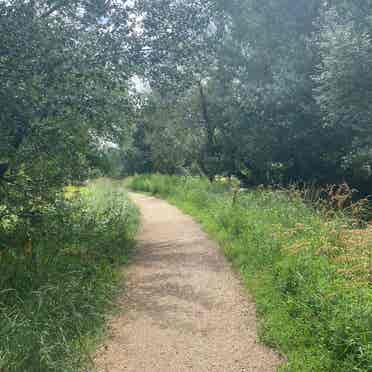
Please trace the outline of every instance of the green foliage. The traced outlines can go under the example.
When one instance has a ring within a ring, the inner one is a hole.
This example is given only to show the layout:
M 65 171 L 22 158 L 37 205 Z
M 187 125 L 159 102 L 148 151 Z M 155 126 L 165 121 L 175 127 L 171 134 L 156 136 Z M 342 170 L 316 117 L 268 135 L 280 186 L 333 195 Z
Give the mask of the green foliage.
M 81 189 L 69 188 L 65 196 L 60 198 L 55 206 L 48 208 L 33 235 L 27 235 L 26 240 L 22 239 L 22 231 L 17 231 L 19 225 L 9 225 L 6 232 L 2 231 L 8 235 L 7 247 L 2 246 L 0 252 L 0 371 L 77 371 L 91 363 L 90 356 L 101 332 L 118 285 L 121 278 L 119 267 L 127 262 L 136 229 L 138 217 L 136 209 L 129 201 L 119 184 L 114 184 L 108 181 L 99 181 Z
M 349 221 L 341 216 L 328 220 L 319 212 L 306 205 L 296 193 L 280 190 L 261 189 L 243 193 L 236 198 L 229 190 L 229 181 L 210 183 L 204 178 L 176 177 L 152 175 L 134 177 L 129 184 L 133 189 L 152 193 L 166 198 L 201 221 L 204 226 L 221 244 L 227 256 L 241 273 L 249 289 L 254 294 L 260 319 L 260 332 L 262 340 L 283 352 L 289 361 L 282 367 L 282 371 L 343 371 L 371 371 L 372 361 L 372 296 L 370 282 L 361 283 L 357 275 L 346 277 L 341 273 L 345 266 L 340 262 L 344 255 L 351 255 L 348 247 L 341 235 Z M 349 271 L 354 268 L 347 266 Z
M 16 277 L 24 280 L 24 297 L 8 295 L 15 312 L 5 314 L 14 326 L 31 324 L 35 331 L 23 330 L 39 351 L 48 334 L 37 334 L 37 327 L 24 316 L 22 301 L 35 305 L 31 296 L 46 283 L 40 273 L 57 272 L 50 277 L 57 294 L 66 281 L 59 268 L 76 264 L 61 244 L 89 248 L 72 241 L 85 233 L 94 253 L 99 246 L 99 255 L 109 261 L 113 251 L 102 251 L 102 246 L 115 245 L 122 238 L 109 228 L 120 223 L 123 214 L 114 206 L 104 215 L 84 198 L 81 205 L 64 201 L 60 194 L 66 185 L 77 184 L 105 172 L 113 176 L 160 171 L 164 173 L 206 175 L 211 179 L 217 174 L 238 176 L 246 185 L 303 183 L 322 184 L 347 182 L 365 194 L 370 193 L 372 182 L 371 80 L 372 74 L 372 5 L 370 0 L 233 0 L 143 0 L 127 1 L 105 0 L 0 0 L 0 254 L 2 269 L 0 281 L 7 288 L 20 288 Z M 172 196 L 175 189 L 183 191 L 187 206 L 197 206 L 211 226 L 225 226 L 221 233 L 231 237 L 231 258 L 241 267 L 249 267 L 251 273 L 258 273 L 259 263 L 269 268 L 266 273 L 272 297 L 281 299 L 289 292 L 294 314 L 301 314 L 288 324 L 299 323 L 301 327 L 282 326 L 300 345 L 304 345 L 294 330 L 302 328 L 305 341 L 318 336 L 325 354 L 320 355 L 311 341 L 308 353 L 300 351 L 297 367 L 308 357 L 315 369 L 331 368 L 337 357 L 345 371 L 348 363 L 356 370 L 364 368 L 371 352 L 363 347 L 370 336 L 355 332 L 365 316 L 356 309 L 353 290 L 342 298 L 329 306 L 334 322 L 325 313 L 335 277 L 322 255 L 296 255 L 290 259 L 280 249 L 282 242 L 269 238 L 271 231 L 266 222 L 275 218 L 286 227 L 286 212 L 295 219 L 304 217 L 296 213 L 310 213 L 309 224 L 314 227 L 316 215 L 300 204 L 297 212 L 285 209 L 297 204 L 276 193 L 250 194 L 241 198 L 235 193 L 232 201 L 242 218 L 237 219 L 222 195 L 228 186 L 199 179 L 168 179 L 158 176 L 151 180 L 135 178 L 143 189 Z M 326 322 L 314 323 L 314 333 L 296 301 L 301 301 L 313 311 L 314 304 L 308 304 L 303 283 L 297 273 L 311 268 L 305 279 L 316 281 L 328 297 L 318 301 L 323 292 L 310 292 Z M 27 359 L 15 359 L 14 348 L 27 344 L 16 341 L 0 355 L 0 363 L 10 363 L 12 369 L 22 368 Z M 324 221 L 318 215 L 321 235 L 303 236 L 312 253 L 327 234 L 320 226 Z M 142 78 L 148 88 L 139 100 L 128 82 L 135 76 Z M 285 350 L 284 336 L 269 326 L 268 338 Z M 46 351 L 33 368 L 53 368 Z M 289 302 L 278 306 L 278 321 L 288 316 Z M 355 322 L 348 320 L 349 310 L 345 307 L 345 317 L 332 313 L 348 303 Z M 246 241 L 253 250 L 251 264 L 240 241 Z M 261 238 L 264 248 L 262 257 L 253 254 Z M 252 221 L 253 233 L 247 236 L 245 221 Z M 360 310 L 370 311 L 362 293 Z M 353 324 L 349 331 L 343 326 L 349 321 Z M 65 355 L 58 347 L 54 355 Z M 98 259 L 88 255 L 90 263 Z
M 307 182 L 320 184 L 349 183 L 364 195 L 370 192 L 372 179 L 371 164 L 371 91 L 369 82 L 371 73 L 371 20 L 372 8 L 369 0 L 340 0 L 325 2 L 321 0 L 279 1 L 239 0 L 233 1 L 217 0 L 181 2 L 170 0 L 158 1 L 147 0 L 141 3 L 146 12 L 143 24 L 144 31 L 140 38 L 147 47 L 148 61 L 142 74 L 149 80 L 152 90 L 149 98 L 157 103 L 144 129 L 151 148 L 145 154 L 158 158 L 151 171 L 174 173 L 179 164 L 189 169 L 194 165 L 211 179 L 215 174 L 236 175 L 248 184 L 289 184 L 295 182 Z M 184 128 L 192 128 L 191 135 L 198 140 L 190 143 L 190 132 Z M 185 144 L 193 149 L 188 152 L 181 147 Z
M 366 192 L 370 192 L 370 187 L 372 160 L 371 148 L 372 132 L 371 125 L 372 111 L 370 103 L 372 98 L 372 89 L 368 82 L 372 76 L 372 5 L 370 1 L 349 1 L 336 1 L 330 6 L 325 6 L 322 15 L 321 24 L 322 26 L 318 44 L 320 49 L 321 63 L 315 77 L 317 83 L 316 90 L 316 98 L 323 112 L 324 125 L 332 128 L 333 132 L 341 134 L 346 140 L 347 150 L 342 160 L 342 164 L 345 174 L 352 179 Z
M 119 142 L 128 130 L 132 109 L 128 93 L 128 75 L 132 69 L 132 63 L 119 57 L 118 51 L 130 41 L 130 29 L 119 25 L 126 22 L 128 14 L 125 6 L 113 1 L 94 0 L 82 1 L 21 0 L 17 1 L 1 1 L 0 6 L 0 159 L 0 205 L 5 207 L 2 214 L 15 214 L 30 224 L 34 223 L 32 216 L 41 215 L 42 209 L 52 202 L 64 185 L 84 180 L 91 175 L 91 170 L 100 167 L 103 159 L 102 150 L 108 142 Z
M 203 130 L 193 120 L 195 115 L 195 105 L 197 105 L 193 96 L 186 95 L 180 96 L 178 102 L 172 101 L 171 97 L 161 97 L 154 94 L 150 97 L 144 110 L 143 120 L 144 124 L 144 140 L 148 146 L 152 167 L 151 171 L 155 170 L 167 174 L 179 174 L 186 168 L 190 169 L 193 162 L 197 159 L 201 145 L 203 141 Z

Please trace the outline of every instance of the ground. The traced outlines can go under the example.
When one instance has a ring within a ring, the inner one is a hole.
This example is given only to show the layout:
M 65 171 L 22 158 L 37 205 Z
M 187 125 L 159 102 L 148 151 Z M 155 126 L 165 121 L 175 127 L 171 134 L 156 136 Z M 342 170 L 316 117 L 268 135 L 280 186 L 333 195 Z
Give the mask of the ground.
M 210 240 L 197 223 L 166 202 L 152 197 L 135 194 L 130 195 L 141 210 L 142 218 L 141 230 L 138 235 L 139 242 L 134 260 L 127 273 L 125 294 L 120 299 L 120 312 L 114 316 L 109 325 L 109 336 L 98 352 L 95 359 L 98 372 L 182 372 L 186 371 L 211 372 L 275 371 L 281 362 L 281 358 L 273 351 L 259 343 L 256 330 L 257 322 L 254 303 L 250 299 L 237 275 L 231 268 L 216 243 Z

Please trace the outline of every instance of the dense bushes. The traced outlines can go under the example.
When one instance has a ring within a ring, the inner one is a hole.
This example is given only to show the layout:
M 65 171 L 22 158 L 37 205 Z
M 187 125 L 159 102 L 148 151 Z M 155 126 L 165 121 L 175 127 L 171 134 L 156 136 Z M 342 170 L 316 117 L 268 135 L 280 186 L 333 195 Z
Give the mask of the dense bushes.
M 133 236 L 136 229 L 137 213 L 133 205 L 129 202 L 125 193 L 118 187 L 106 181 L 99 181 L 83 189 L 69 188 L 61 199 L 46 211 L 36 227 L 33 234 L 24 237 L 22 227 L 15 223 L 2 226 L 2 243 L 0 254 L 0 371 L 76 371 L 89 361 L 90 347 L 100 332 L 119 278 L 118 266 L 126 261 L 133 242 Z
M 327 220 L 323 213 L 314 210 L 308 206 L 294 192 L 266 190 L 250 191 L 240 195 L 233 204 L 233 194 L 228 191 L 228 186 L 220 182 L 211 184 L 205 179 L 154 175 L 134 177 L 131 181 L 131 188 L 153 193 L 167 198 L 201 221 L 207 230 L 218 239 L 228 257 L 240 271 L 256 299 L 258 311 L 261 316 L 261 333 L 263 341 L 277 348 L 289 358 L 282 370 L 295 371 L 372 371 L 372 296 L 367 245 L 357 246 L 352 243 L 353 232 L 349 228 L 350 222 L 345 217 L 336 215 Z

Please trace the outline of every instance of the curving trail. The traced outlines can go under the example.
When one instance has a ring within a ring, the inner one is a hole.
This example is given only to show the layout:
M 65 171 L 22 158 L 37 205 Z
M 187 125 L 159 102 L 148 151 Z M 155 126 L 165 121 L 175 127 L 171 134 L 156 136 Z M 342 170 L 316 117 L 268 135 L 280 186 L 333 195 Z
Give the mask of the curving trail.
M 243 286 L 218 248 L 192 219 L 164 201 L 151 197 L 131 193 L 132 198 L 140 208 L 142 213 L 142 227 L 138 237 L 139 242 L 137 254 L 127 273 L 127 287 L 120 301 L 122 312 L 110 321 L 110 337 L 97 354 L 95 361 L 99 372 L 182 372 L 186 371 L 211 372 L 275 371 L 281 362 L 280 356 L 257 342 L 255 307 L 248 297 Z

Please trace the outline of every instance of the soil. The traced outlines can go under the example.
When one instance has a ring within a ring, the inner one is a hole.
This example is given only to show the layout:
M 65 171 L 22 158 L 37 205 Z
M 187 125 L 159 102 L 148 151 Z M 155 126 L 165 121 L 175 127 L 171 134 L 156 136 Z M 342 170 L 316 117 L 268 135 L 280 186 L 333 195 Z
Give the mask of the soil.
M 121 311 L 109 322 L 109 336 L 98 352 L 95 358 L 96 366 L 99 372 L 182 372 L 186 371 L 211 372 L 275 371 L 282 361 L 278 354 L 258 342 L 255 306 L 246 291 L 243 284 L 234 272 L 216 243 L 211 240 L 196 222 L 166 202 L 152 197 L 135 194 L 130 195 L 141 211 L 142 222 L 138 237 L 138 245 L 135 257 L 130 267 L 126 269 L 126 286 L 119 304 Z

